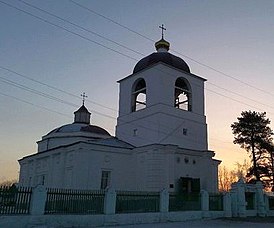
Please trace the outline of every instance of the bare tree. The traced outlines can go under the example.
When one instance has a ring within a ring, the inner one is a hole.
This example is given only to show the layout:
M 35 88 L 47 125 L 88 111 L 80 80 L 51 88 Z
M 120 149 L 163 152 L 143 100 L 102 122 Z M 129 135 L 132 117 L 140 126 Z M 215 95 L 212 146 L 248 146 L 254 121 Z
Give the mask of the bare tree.
M 242 180 L 247 181 L 246 177 L 251 165 L 247 160 L 244 160 L 243 163 L 241 163 L 237 162 L 234 166 L 236 166 L 232 170 L 227 168 L 226 166 L 220 166 L 218 173 L 219 189 L 219 191 L 224 192 L 230 191 L 232 183 L 236 182 L 240 179 L 244 179 Z
M 11 179 L 13 180 L 7 180 L 0 182 L 0 187 L 3 186 L 12 186 L 12 185 L 17 183 L 19 181 L 15 179 Z

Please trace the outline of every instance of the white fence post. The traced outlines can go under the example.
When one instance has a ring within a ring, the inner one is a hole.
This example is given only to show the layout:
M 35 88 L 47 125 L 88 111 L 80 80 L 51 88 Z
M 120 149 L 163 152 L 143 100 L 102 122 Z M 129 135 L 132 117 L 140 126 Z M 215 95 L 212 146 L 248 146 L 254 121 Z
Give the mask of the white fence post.
M 209 195 L 207 191 L 203 190 L 201 190 L 201 209 L 203 212 L 203 217 L 209 217 Z
M 269 196 L 266 194 L 264 194 L 264 198 L 266 211 L 266 217 L 268 215 L 269 211 Z
M 256 183 L 256 190 L 257 198 L 256 196 L 257 200 L 257 212 L 258 216 L 263 217 L 265 217 L 267 213 L 266 208 L 265 200 L 264 199 L 263 186 L 261 182 L 259 181 L 257 182 Z
M 247 205 L 245 197 L 245 184 L 243 180 L 241 179 L 237 182 L 232 184 L 231 195 L 232 193 L 232 213 L 233 217 L 246 217 L 246 205 Z
M 39 185 L 33 189 L 31 198 L 30 207 L 30 214 L 33 215 L 42 215 L 44 214 L 46 201 L 47 195 L 47 191 L 45 187 L 41 185 Z
M 231 200 L 231 196 L 229 192 L 228 192 L 224 194 L 223 199 L 223 200 L 224 216 L 227 217 L 232 217 L 232 211 Z
M 165 189 L 163 189 L 160 193 L 160 212 L 168 212 L 169 210 L 169 194 L 167 190 Z
M 112 188 L 108 188 L 105 194 L 104 205 L 104 214 L 109 215 L 115 214 L 116 208 L 116 193 L 114 189 Z

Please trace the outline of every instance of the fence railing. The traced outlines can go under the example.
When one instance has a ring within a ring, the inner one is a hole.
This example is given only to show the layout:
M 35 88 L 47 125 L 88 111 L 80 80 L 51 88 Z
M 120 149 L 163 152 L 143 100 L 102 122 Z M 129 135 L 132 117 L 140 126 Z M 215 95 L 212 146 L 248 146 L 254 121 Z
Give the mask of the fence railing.
M 78 190 L 60 189 L 47 189 L 47 195 L 45 209 L 45 214 L 104 214 L 104 201 L 105 191 Z
M 246 188 L 242 181 L 238 181 L 233 187 L 230 193 L 223 194 L 211 194 L 204 190 L 199 193 L 183 194 L 170 193 L 165 189 L 160 192 L 144 192 L 122 191 L 116 191 L 110 188 L 105 191 L 97 190 L 48 189 L 41 185 L 31 188 L 19 186 L 10 186 L 0 187 L 0 215 L 29 214 L 33 215 L 54 214 L 100 214 L 109 215 L 127 213 L 167 212 L 178 211 L 199 211 L 203 212 L 212 211 L 222 211 L 224 216 L 229 217 L 239 217 L 254 213 L 245 211 L 250 210 L 257 210 L 257 214 L 260 216 L 272 215 L 274 208 L 274 194 L 263 193 L 263 187 L 260 183 Z
M 17 187 L 14 185 L 10 186 L 0 186 L 0 214 L 29 214 L 30 210 L 30 204 L 31 200 L 32 188 L 22 187 Z
M 152 212 L 159 212 L 160 208 L 160 193 L 146 192 L 125 192 L 119 191 L 117 192 L 116 201 L 116 213 L 133 213 Z
M 223 211 L 223 194 L 219 194 L 217 193 L 215 194 L 209 194 L 209 210 L 212 211 Z
M 255 208 L 255 193 L 253 192 L 245 192 L 245 199 L 247 204 L 246 205 L 246 210 L 254 210 Z
M 169 211 L 194 211 L 201 210 L 201 198 L 200 193 L 190 193 L 182 194 L 170 193 L 169 196 Z
M 274 196 L 268 196 L 269 206 L 269 210 L 274 210 Z
M 228 194 L 209 194 L 204 190 L 199 193 L 186 193 L 182 194 L 170 193 L 166 190 L 159 192 L 116 191 L 113 189 L 109 189 L 105 191 L 97 190 L 82 190 L 60 189 L 47 189 L 43 186 L 38 186 L 34 188 L 19 187 L 14 186 L 10 187 L 0 187 L 0 214 L 30 214 L 34 215 L 53 214 L 103 214 L 107 215 L 111 214 L 134 213 L 162 212 L 185 211 L 231 211 L 231 199 L 238 199 Z M 255 199 L 257 199 L 254 192 L 243 192 L 246 204 L 243 210 L 256 210 L 261 207 L 256 206 Z M 267 201 L 267 210 L 274 210 L 274 196 L 268 196 Z

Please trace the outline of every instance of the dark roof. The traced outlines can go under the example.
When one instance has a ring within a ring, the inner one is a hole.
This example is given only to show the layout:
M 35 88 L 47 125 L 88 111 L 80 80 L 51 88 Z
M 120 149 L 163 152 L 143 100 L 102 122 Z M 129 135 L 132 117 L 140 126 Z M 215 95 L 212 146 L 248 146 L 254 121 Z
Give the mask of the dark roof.
M 79 132 L 86 132 L 98 134 L 103 135 L 110 136 L 110 134 L 104 129 L 98 126 L 81 123 L 74 123 L 70 124 L 64 125 L 53 130 L 46 135 L 49 135 L 53 133 L 62 133 Z
M 190 69 L 186 62 L 182 59 L 176 56 L 171 54 L 168 52 L 155 52 L 146 57 L 145 57 L 138 62 L 135 66 L 133 72 L 134 73 L 136 73 L 156 63 L 161 62 L 186 72 L 190 73 Z
M 82 127 L 80 131 L 81 131 L 89 132 L 103 135 L 109 135 L 110 137 L 110 134 L 104 129 L 98 126 L 93 125 L 89 125 L 85 127 Z

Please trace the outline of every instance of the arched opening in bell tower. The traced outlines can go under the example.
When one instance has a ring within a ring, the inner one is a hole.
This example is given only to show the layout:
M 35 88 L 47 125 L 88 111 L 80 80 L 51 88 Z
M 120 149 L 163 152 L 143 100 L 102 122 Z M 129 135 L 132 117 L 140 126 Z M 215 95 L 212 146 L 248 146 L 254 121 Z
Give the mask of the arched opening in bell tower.
M 132 112 L 138 111 L 142 109 L 146 108 L 146 83 L 144 79 L 138 79 L 134 84 L 132 90 Z
M 190 111 L 192 110 L 191 91 L 190 85 L 186 79 L 180 77 L 180 78 L 177 79 L 175 83 L 175 93 L 174 91 L 175 100 L 174 104 L 175 108 L 181 109 L 183 110 Z

